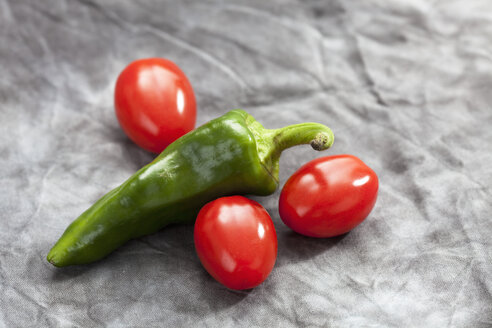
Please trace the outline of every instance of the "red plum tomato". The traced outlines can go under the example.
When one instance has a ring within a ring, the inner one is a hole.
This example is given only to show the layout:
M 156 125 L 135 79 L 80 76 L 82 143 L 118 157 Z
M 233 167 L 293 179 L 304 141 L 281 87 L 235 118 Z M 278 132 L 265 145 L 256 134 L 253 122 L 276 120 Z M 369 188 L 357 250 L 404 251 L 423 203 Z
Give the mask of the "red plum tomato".
M 131 140 L 144 149 L 158 154 L 174 141 L 194 128 L 196 120 L 196 105 L 194 93 L 190 83 L 185 75 L 176 64 L 169 60 L 161 58 L 148 58 L 134 61 L 127 66 L 120 74 L 116 82 L 114 100 L 116 116 L 123 130 Z
M 205 205 L 199 212 L 194 229 L 194 237 L 196 252 L 202 264 L 209 274 L 229 289 L 240 290 L 254 288 L 263 282 L 273 269 L 277 255 L 277 237 L 273 223 L 268 213 L 259 203 L 241 196 L 232 196 L 217 199 Z
M 293 230 L 303 235 L 321 238 L 337 236 L 348 232 L 361 223 L 369 214 L 375 205 L 378 189 L 378 178 L 375 172 L 357 157 L 350 155 L 337 155 L 315 159 L 305 164 L 289 178 L 282 190 L 279 201 L 279 211 L 282 221 Z

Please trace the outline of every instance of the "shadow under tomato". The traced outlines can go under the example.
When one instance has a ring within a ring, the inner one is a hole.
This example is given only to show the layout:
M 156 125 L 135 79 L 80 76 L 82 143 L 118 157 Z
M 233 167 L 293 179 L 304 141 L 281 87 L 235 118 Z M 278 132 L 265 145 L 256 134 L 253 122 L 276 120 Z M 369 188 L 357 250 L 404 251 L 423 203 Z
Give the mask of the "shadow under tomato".
M 249 296 L 253 294 L 255 289 L 243 290 L 232 290 L 227 288 L 218 282 L 203 269 L 201 276 L 201 284 L 199 289 L 199 301 L 205 303 L 211 310 L 218 311 L 227 308 L 239 303 L 244 300 Z
M 288 230 L 278 233 L 278 254 L 276 267 L 280 267 L 287 264 L 296 263 L 306 261 L 322 253 L 327 252 L 332 248 L 343 242 L 343 240 L 350 234 L 348 233 L 336 237 L 326 238 L 316 238 L 304 236 L 293 231 Z
M 123 151 L 122 152 L 124 157 L 124 161 L 131 164 L 135 172 L 144 166 L 150 163 L 154 158 L 158 156 L 158 154 L 155 154 L 143 149 L 138 146 L 121 130 L 118 131 L 118 142 L 121 142 L 124 146 L 122 147 Z

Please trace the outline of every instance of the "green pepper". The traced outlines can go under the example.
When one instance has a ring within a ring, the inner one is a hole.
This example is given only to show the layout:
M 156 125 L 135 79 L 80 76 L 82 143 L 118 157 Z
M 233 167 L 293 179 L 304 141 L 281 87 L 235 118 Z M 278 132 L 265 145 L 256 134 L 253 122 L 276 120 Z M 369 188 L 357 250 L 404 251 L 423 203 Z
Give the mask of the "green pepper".
M 324 150 L 332 145 L 334 138 L 332 131 L 325 126 L 317 123 L 303 123 L 272 130 L 266 129 L 244 110 L 233 110 L 207 123 L 176 140 L 149 164 L 142 168 L 121 185 L 108 193 L 72 222 L 48 254 L 47 260 L 54 265 L 61 267 L 71 265 L 88 263 L 101 259 L 130 239 L 153 233 L 169 224 L 180 223 L 192 223 L 201 207 L 208 202 L 219 197 L 236 194 L 270 195 L 278 188 L 279 156 L 284 149 L 297 145 L 310 143 L 315 150 Z

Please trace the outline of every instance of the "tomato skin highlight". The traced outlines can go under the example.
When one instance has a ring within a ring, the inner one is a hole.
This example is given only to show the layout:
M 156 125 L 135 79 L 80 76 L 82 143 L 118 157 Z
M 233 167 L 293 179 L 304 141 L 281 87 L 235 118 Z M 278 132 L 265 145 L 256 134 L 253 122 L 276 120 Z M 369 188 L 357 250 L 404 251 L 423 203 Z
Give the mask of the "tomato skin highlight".
M 142 148 L 155 153 L 160 153 L 171 143 L 183 135 L 194 129 L 196 121 L 196 102 L 192 87 L 186 76 L 176 64 L 169 60 L 161 58 L 147 58 L 137 60 L 129 64 L 120 74 L 116 82 L 114 100 L 116 116 L 123 130 L 132 141 Z
M 375 172 L 357 157 L 350 155 L 336 155 L 316 159 L 305 164 L 290 177 L 283 187 L 279 200 L 279 211 L 282 221 L 293 230 L 303 235 L 320 238 L 337 236 L 348 232 L 361 223 L 370 213 L 376 202 L 379 183 Z
M 268 276 L 272 270 L 276 261 L 278 244 L 274 225 L 268 213 L 259 203 L 241 196 L 231 196 L 217 199 L 207 204 L 201 209 L 195 222 L 194 237 L 196 252 L 203 266 L 216 280 L 230 289 L 241 290 L 254 288 L 263 282 Z

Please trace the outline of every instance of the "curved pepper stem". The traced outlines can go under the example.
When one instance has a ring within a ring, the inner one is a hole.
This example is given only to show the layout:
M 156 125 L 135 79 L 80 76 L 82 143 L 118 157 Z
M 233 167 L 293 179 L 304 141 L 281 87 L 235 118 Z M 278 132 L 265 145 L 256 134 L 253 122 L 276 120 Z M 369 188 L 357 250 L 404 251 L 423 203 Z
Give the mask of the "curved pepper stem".
M 251 116 L 249 114 L 245 121 L 255 136 L 260 161 L 265 169 L 269 172 L 272 177 L 278 182 L 279 162 L 280 156 L 283 150 L 297 145 L 306 144 L 310 144 L 312 148 L 318 151 L 325 150 L 331 147 L 334 141 L 334 135 L 330 128 L 324 125 L 317 123 L 304 123 L 292 125 L 277 129 L 266 129 Z
M 300 124 L 292 125 L 282 128 L 268 131 L 273 135 L 273 142 L 279 152 L 291 147 L 302 144 L 310 144 L 312 148 L 318 151 L 326 150 L 331 147 L 334 141 L 334 136 L 332 131 L 327 127 L 318 123 L 302 123 Z

